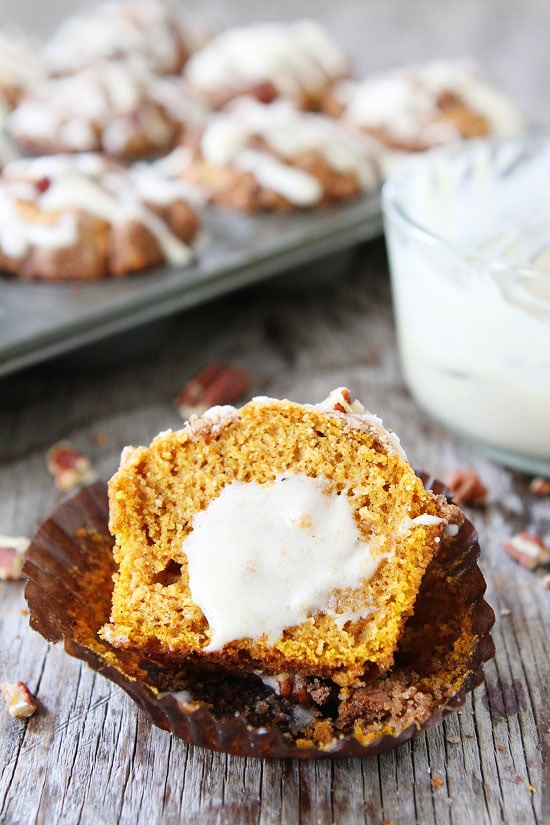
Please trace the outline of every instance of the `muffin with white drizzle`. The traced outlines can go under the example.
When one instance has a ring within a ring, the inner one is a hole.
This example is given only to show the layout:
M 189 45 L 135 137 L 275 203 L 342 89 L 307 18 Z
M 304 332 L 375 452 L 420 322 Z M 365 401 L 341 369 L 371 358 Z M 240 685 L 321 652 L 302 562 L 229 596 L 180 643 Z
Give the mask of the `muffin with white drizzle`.
M 180 170 L 181 176 L 201 187 L 214 204 L 248 212 L 278 210 L 309 209 L 375 192 L 380 182 L 378 159 L 372 143 L 367 137 L 350 132 L 346 127 L 320 114 L 302 111 L 291 101 L 277 101 L 266 105 L 246 96 L 233 101 L 210 117 L 198 136 L 189 140 L 186 145 L 190 151 Z
M 325 112 L 372 136 L 384 147 L 385 166 L 391 171 L 392 165 L 402 156 L 453 141 L 489 135 L 506 137 L 517 134 L 523 130 L 523 118 L 517 106 L 507 95 L 487 81 L 475 63 L 465 59 L 434 60 L 421 64 L 373 73 L 362 80 L 345 80 L 335 85 L 326 96 L 323 106 Z
M 304 19 L 287 22 L 262 22 L 239 27 L 231 27 L 216 35 L 190 58 L 185 68 L 185 75 L 195 90 L 214 108 L 218 108 L 236 97 L 247 95 L 267 103 L 280 98 L 292 99 L 302 108 L 315 109 L 335 81 L 349 74 L 349 60 L 324 26 L 316 20 Z
M 139 166 L 130 171 L 101 155 L 89 154 L 53 155 L 30 159 L 19 159 L 7 164 L 0 176 L 0 269 L 26 279 L 63 280 L 95 280 L 109 276 L 119 276 L 165 262 L 180 266 L 189 265 L 193 256 L 189 244 L 197 232 L 198 222 L 195 210 L 190 206 L 185 185 L 176 181 L 168 181 Z
M 144 61 L 129 57 L 126 61 L 103 61 L 69 76 L 50 79 L 35 86 L 25 94 L 7 121 L 10 133 L 22 147 L 37 154 L 88 151 L 103 151 L 123 161 L 165 153 L 172 149 L 187 128 L 196 128 L 205 116 L 203 106 L 190 94 L 188 85 L 181 76 L 159 76 L 152 72 Z
M 426 490 L 408 463 L 396 436 L 349 396 L 348 390 L 338 389 L 324 403 L 313 406 L 258 397 L 240 409 L 219 406 L 192 420 L 180 431 L 162 433 L 147 447 L 125 449 L 119 470 L 110 481 L 110 528 L 115 538 L 116 573 L 111 618 L 101 633 L 109 643 L 171 665 L 221 665 L 238 673 L 256 673 L 267 679 L 282 675 L 330 679 L 334 685 L 355 687 L 390 668 L 406 619 L 412 614 L 423 575 L 445 536 L 457 534 L 463 515 L 454 505 Z
M 129 55 L 138 56 L 155 72 L 161 74 L 173 74 L 179 72 L 199 42 L 198 35 L 183 17 L 175 5 L 161 0 L 107 0 L 107 2 L 95 3 L 64 20 L 45 44 L 44 58 L 50 73 L 58 76 L 70 74 L 105 59 L 126 59 Z

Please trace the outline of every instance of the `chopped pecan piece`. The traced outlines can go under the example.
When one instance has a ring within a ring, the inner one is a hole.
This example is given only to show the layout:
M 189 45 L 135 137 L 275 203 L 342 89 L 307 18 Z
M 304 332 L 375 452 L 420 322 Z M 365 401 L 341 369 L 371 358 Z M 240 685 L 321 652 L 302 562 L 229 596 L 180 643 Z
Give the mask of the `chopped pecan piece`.
M 482 483 L 478 475 L 474 471 L 463 469 L 458 469 L 448 472 L 443 480 L 451 492 L 454 503 L 480 507 L 485 505 L 487 500 L 487 489 Z
M 56 486 L 61 492 L 67 492 L 79 486 L 83 486 L 91 483 L 97 479 L 97 475 L 92 467 L 90 459 L 78 450 L 68 441 L 59 441 L 49 449 L 47 456 L 47 469 L 54 478 Z
M 16 580 L 21 579 L 24 559 L 24 555 L 30 543 L 30 539 L 23 537 L 18 537 L 0 536 L 0 580 Z
M 92 435 L 94 442 L 99 446 L 103 446 L 107 445 L 109 441 L 109 437 L 107 433 L 100 430 L 96 430 Z
M 241 368 L 219 363 L 215 363 L 207 366 L 186 383 L 175 399 L 176 408 L 183 419 L 188 419 L 192 415 L 201 415 L 204 411 L 213 406 L 232 404 L 244 395 L 250 384 L 251 376 L 248 370 Z
M 293 674 L 280 674 L 276 677 L 279 687 L 279 694 L 284 698 L 301 705 L 309 706 L 313 703 L 307 691 L 307 682 L 305 678 L 299 675 Z
M 531 480 L 529 485 L 529 489 L 531 493 L 542 497 L 550 495 L 550 480 L 546 479 L 542 477 L 536 477 Z
M 24 682 L 19 681 L 15 683 L 2 683 L 0 686 L 3 697 L 6 703 L 7 709 L 10 715 L 15 718 L 27 718 L 33 715 L 39 705 Z
M 510 557 L 519 564 L 524 567 L 531 570 L 539 566 L 550 563 L 550 549 L 544 543 L 541 537 L 523 530 L 504 543 L 504 548 Z

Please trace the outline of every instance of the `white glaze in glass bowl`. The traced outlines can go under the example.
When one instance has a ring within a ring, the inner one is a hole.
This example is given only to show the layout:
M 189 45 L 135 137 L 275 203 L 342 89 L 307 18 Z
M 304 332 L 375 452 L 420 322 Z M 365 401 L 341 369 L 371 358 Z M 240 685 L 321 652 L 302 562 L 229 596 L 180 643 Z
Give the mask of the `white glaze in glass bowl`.
M 498 461 L 526 472 L 550 474 L 550 138 L 535 137 L 509 140 L 483 139 L 465 142 L 411 157 L 383 189 L 383 208 L 401 364 L 406 383 L 415 398 L 427 412 L 460 435 L 475 442 Z

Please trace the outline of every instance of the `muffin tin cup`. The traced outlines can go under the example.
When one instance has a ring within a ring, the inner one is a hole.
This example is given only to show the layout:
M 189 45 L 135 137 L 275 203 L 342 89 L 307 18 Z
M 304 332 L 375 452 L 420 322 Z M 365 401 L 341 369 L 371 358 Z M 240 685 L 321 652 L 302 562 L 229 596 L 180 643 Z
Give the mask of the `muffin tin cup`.
M 122 688 L 145 713 L 153 724 L 187 742 L 213 750 L 242 756 L 308 759 L 326 757 L 365 756 L 384 752 L 409 740 L 421 731 L 429 728 L 463 705 L 467 692 L 482 682 L 482 664 L 494 655 L 494 647 L 489 633 L 495 616 L 483 598 L 485 583 L 477 565 L 479 550 L 476 531 L 468 520 L 427 570 L 414 614 L 406 626 L 404 649 L 397 652 L 393 673 L 409 673 L 408 659 L 415 659 L 425 642 L 427 651 L 434 640 L 423 637 L 433 632 L 434 623 L 430 615 L 431 603 L 442 604 L 441 585 L 462 593 L 460 609 L 469 619 L 473 633 L 453 673 L 454 684 L 459 686 L 426 718 L 405 724 L 392 735 L 370 736 L 366 745 L 351 734 L 337 736 L 327 745 L 300 747 L 299 734 L 270 725 L 253 724 L 244 712 L 216 706 L 216 701 L 181 689 L 181 670 L 177 680 L 173 673 L 135 653 L 114 648 L 98 636 L 98 630 L 110 617 L 112 578 L 115 567 L 112 551 L 113 541 L 108 529 L 108 505 L 106 484 L 97 481 L 63 502 L 39 528 L 26 555 L 24 574 L 28 577 L 25 593 L 30 613 L 30 625 L 51 643 L 63 642 L 65 651 Z M 220 698 L 235 677 L 220 669 Z M 445 489 L 440 483 L 421 474 L 426 486 L 438 493 Z M 268 688 L 251 676 L 263 694 Z M 451 604 L 449 615 L 458 608 Z

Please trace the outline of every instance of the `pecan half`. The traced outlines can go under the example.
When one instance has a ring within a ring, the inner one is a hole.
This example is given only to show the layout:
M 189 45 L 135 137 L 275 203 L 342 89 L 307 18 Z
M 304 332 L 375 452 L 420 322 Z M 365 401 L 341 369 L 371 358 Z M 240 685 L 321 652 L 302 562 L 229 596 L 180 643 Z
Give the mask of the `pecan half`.
M 23 537 L 0 536 L 0 580 L 18 580 L 22 578 L 22 571 L 24 560 L 24 555 L 30 543 L 30 539 Z
M 550 495 L 550 480 L 546 479 L 542 477 L 536 477 L 531 480 L 529 485 L 529 489 L 532 494 L 543 497 Z
M 213 406 L 232 404 L 244 395 L 249 388 L 251 376 L 248 370 L 221 363 L 214 363 L 207 366 L 185 384 L 175 399 L 175 406 L 183 419 L 188 419 L 192 415 L 200 416 L 204 411 Z
M 539 566 L 550 563 L 550 549 L 544 543 L 541 537 L 523 530 L 504 543 L 504 548 L 510 557 L 524 568 L 532 570 Z
M 97 475 L 92 467 L 90 459 L 78 450 L 68 441 L 60 441 L 53 445 L 47 453 L 47 464 L 48 470 L 53 477 L 57 488 L 63 492 L 67 492 L 79 486 L 83 486 L 91 483 L 97 479 Z
M 38 703 L 24 682 L 19 681 L 15 683 L 2 683 L 0 687 L 3 697 L 6 703 L 7 709 L 10 715 L 15 718 L 27 718 L 33 715 L 38 707 Z
M 485 505 L 487 501 L 487 489 L 482 483 L 478 475 L 473 471 L 465 469 L 456 469 L 447 473 L 443 480 L 451 492 L 454 503 L 480 507 Z
M 307 691 L 307 683 L 305 678 L 299 675 L 291 674 L 280 674 L 276 677 L 279 687 L 279 694 L 284 698 L 301 705 L 309 706 L 313 703 Z

